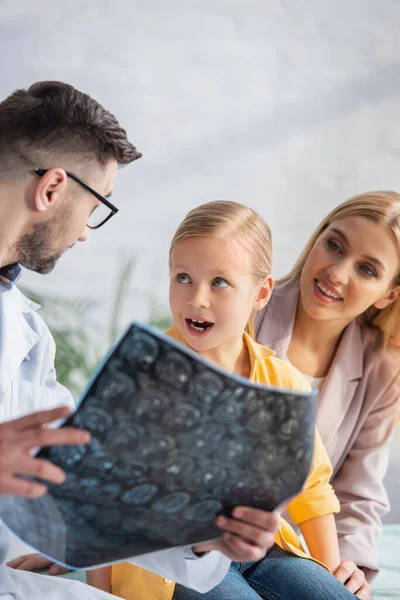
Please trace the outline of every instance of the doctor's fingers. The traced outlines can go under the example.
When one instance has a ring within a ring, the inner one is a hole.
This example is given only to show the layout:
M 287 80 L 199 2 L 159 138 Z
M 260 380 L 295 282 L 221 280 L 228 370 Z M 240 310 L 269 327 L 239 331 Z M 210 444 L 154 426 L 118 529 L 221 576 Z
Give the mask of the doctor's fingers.
M 20 435 L 24 437 L 21 440 L 21 445 L 27 450 L 32 448 L 56 445 L 79 445 L 89 443 L 91 437 L 89 432 L 79 429 L 71 427 L 65 427 L 57 429 L 41 427 L 41 428 L 34 430 L 28 430 Z
M 47 486 L 31 481 L 26 481 L 14 475 L 14 474 L 2 472 L 0 466 L 0 495 L 10 495 L 37 498 L 43 496 L 47 491 Z
M 0 436 L 8 435 L 26 430 L 41 428 L 44 425 L 53 421 L 67 417 L 71 413 L 71 409 L 66 406 L 37 412 L 15 419 L 4 422 L 0 424 Z
M 46 460 L 35 458 L 17 451 L 15 449 L 7 454 L 0 457 L 0 476 L 6 477 L 11 476 L 18 480 L 18 475 L 26 475 L 35 477 L 58 484 L 64 483 L 66 477 L 64 471 L 59 467 Z
M 14 569 L 30 571 L 44 569 L 49 567 L 53 565 L 53 561 L 42 556 L 42 555 L 35 553 L 30 553 L 18 557 L 14 559 L 7 563 L 7 566 Z

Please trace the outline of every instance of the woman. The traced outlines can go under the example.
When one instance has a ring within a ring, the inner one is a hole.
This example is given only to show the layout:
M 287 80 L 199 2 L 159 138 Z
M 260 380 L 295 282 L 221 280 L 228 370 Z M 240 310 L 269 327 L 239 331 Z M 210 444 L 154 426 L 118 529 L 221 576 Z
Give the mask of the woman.
M 255 332 L 258 342 L 273 348 L 279 358 L 285 358 L 309 379 L 314 388 L 319 388 L 317 424 L 334 468 L 332 484 L 341 503 L 341 511 L 336 517 L 342 563 L 337 574 L 360 598 L 369 598 L 368 585 L 363 583 L 364 575 L 369 582 L 377 574 L 377 554 L 376 541 L 381 529 L 381 516 L 389 509 L 383 481 L 388 461 L 388 443 L 396 419 L 400 389 L 400 196 L 393 192 L 369 192 L 352 198 L 335 209 L 325 218 L 310 239 L 291 272 L 277 284 L 269 304 L 255 316 Z

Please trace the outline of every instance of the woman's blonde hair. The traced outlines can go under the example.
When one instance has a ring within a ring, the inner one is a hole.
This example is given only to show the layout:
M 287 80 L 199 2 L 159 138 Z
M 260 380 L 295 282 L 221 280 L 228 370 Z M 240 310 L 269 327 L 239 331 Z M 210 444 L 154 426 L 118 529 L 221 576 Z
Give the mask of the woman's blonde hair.
M 298 282 L 305 264 L 311 251 L 320 235 L 328 228 L 333 221 L 348 217 L 358 216 L 366 218 L 379 225 L 383 226 L 392 232 L 398 245 L 400 256 L 400 195 L 391 191 L 378 191 L 365 193 L 354 196 L 337 207 L 331 212 L 327 216 L 312 235 L 300 256 L 292 269 L 284 278 L 280 279 L 279 284 L 287 284 Z M 361 325 L 376 326 L 383 332 L 385 343 L 393 342 L 396 346 L 400 344 L 400 298 L 382 310 L 373 307 L 368 309 L 358 317 L 358 321 Z M 400 271 L 392 283 L 393 287 L 400 285 Z
M 254 210 L 241 204 L 230 201 L 219 200 L 203 204 L 191 210 L 182 221 L 175 233 L 172 240 L 169 253 L 169 265 L 171 270 L 171 253 L 174 247 L 179 243 L 190 238 L 201 237 L 211 237 L 223 235 L 224 239 L 235 238 L 249 254 L 252 260 L 252 274 L 257 282 L 261 282 L 271 273 L 272 259 L 272 241 L 270 228 L 264 219 Z M 254 333 L 253 316 L 251 315 L 245 330 L 253 337 Z

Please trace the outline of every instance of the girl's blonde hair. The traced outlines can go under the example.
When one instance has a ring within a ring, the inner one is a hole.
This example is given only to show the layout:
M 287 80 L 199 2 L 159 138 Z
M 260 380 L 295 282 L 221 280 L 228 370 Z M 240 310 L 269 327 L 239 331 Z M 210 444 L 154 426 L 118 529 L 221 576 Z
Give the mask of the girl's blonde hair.
M 223 236 L 226 240 L 233 236 L 249 254 L 252 260 L 252 274 L 257 282 L 261 282 L 271 273 L 272 259 L 272 241 L 270 228 L 261 216 L 251 208 L 235 202 L 219 200 L 203 204 L 191 210 L 182 221 L 175 233 L 171 243 L 169 254 L 169 265 L 171 270 L 171 253 L 174 247 L 179 243 L 190 238 L 200 237 Z M 246 330 L 253 338 L 254 334 L 253 314 L 251 315 L 246 326 Z
M 358 216 L 366 218 L 377 224 L 382 226 L 391 231 L 397 243 L 400 252 L 400 195 L 391 191 L 378 191 L 365 193 L 354 196 L 337 207 L 331 212 L 327 216 L 312 235 L 300 256 L 292 269 L 284 278 L 280 279 L 279 284 L 290 284 L 299 281 L 302 271 L 310 253 L 320 235 L 328 228 L 333 221 L 348 217 Z M 385 344 L 392 343 L 400 346 L 400 298 L 382 310 L 371 307 L 358 317 L 358 321 L 361 325 L 376 326 L 383 332 Z M 393 282 L 393 287 L 400 285 L 400 270 Z

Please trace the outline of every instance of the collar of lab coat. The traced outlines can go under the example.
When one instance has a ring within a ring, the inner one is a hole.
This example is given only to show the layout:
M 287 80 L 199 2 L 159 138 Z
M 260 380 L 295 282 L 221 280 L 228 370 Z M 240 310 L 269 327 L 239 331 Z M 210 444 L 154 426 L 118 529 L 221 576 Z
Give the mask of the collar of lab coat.
M 21 275 L 21 268 L 19 264 L 15 263 L 16 264 L 7 265 L 0 268 L 0 281 L 4 284 L 11 286 L 15 285 L 15 284 Z
M 31 327 L 30 322 L 29 314 L 36 310 L 39 306 L 27 298 L 13 285 L 8 284 L 4 285 L 0 281 L 0 376 L 3 381 L 12 380 L 17 377 L 20 366 L 24 360 L 29 360 L 29 354 L 33 346 L 38 342 L 40 338 L 37 332 Z

